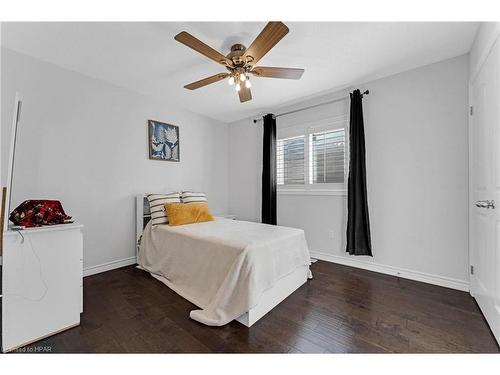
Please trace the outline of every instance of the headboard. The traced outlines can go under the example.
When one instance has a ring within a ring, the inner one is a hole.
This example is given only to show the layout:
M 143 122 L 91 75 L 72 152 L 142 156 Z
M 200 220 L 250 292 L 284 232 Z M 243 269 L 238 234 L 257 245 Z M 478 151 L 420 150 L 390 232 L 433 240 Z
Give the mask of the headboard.
M 138 260 L 140 243 L 144 229 L 147 224 L 151 219 L 150 207 L 146 195 L 140 194 L 135 197 L 136 209 L 136 248 L 137 262 Z

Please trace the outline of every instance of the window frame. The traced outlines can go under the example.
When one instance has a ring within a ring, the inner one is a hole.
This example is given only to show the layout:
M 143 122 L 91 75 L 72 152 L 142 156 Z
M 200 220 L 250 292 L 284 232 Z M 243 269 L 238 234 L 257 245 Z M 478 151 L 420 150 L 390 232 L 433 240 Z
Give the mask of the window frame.
M 297 124 L 278 129 L 278 135 L 277 139 L 285 139 L 303 135 L 305 138 L 305 151 L 304 169 L 305 179 L 304 184 L 297 184 L 277 185 L 277 190 L 278 194 L 289 195 L 339 195 L 343 196 L 347 194 L 347 182 L 349 162 L 349 144 L 348 140 L 349 128 L 349 119 L 347 114 L 331 117 L 316 121 L 311 122 L 306 125 L 301 124 Z M 343 128 L 345 132 L 344 159 L 344 183 L 310 183 L 310 170 L 312 161 L 311 158 L 311 134 L 338 130 Z

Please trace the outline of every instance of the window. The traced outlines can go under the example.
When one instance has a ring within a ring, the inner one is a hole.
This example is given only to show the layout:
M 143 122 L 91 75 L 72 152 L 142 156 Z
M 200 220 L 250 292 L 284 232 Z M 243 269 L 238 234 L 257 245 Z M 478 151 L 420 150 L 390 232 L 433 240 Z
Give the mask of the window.
M 326 192 L 330 191 L 337 192 L 344 190 L 345 172 L 346 168 L 345 119 L 334 122 L 325 121 L 308 128 L 298 126 L 293 128 L 284 129 L 281 134 L 288 136 L 277 140 L 277 182 L 280 190 L 291 193 L 309 190 L 318 194 L 322 191 Z
M 344 181 L 345 130 L 341 129 L 332 131 L 309 134 L 310 144 L 310 184 L 331 183 L 343 183 Z
M 278 185 L 285 185 L 304 184 L 305 180 L 305 172 L 304 168 L 305 164 L 305 136 L 299 136 L 290 138 L 280 139 L 277 142 L 277 181 Z

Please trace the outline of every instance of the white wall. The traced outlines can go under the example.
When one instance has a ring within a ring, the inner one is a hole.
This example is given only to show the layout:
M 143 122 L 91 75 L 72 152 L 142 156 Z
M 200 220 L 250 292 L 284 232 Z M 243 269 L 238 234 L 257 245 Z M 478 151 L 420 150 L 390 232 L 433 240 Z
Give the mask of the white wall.
M 304 228 L 312 254 L 333 261 L 394 274 L 467 290 L 468 281 L 467 192 L 468 171 L 467 164 L 468 56 L 465 55 L 357 86 L 371 91 L 364 101 L 365 131 L 366 135 L 368 195 L 374 257 L 354 257 L 345 254 L 345 233 L 346 197 L 335 195 L 278 195 L 278 224 Z M 260 221 L 261 126 L 256 126 L 248 120 L 229 125 L 230 157 L 230 211 L 244 219 Z M 278 118 L 278 129 L 288 122 L 307 121 L 307 117 L 317 119 L 334 115 L 342 104 L 337 104 L 326 109 L 322 107 L 313 110 L 305 117 L 303 112 L 292 119 Z M 298 108 L 315 101 L 319 103 L 347 93 L 343 91 L 291 106 Z M 347 112 L 347 100 L 344 104 Z
M 2 49 L 2 182 L 5 183 L 11 113 L 15 91 L 23 94 L 23 108 L 18 141 L 13 189 L 13 208 L 25 199 L 47 198 L 60 199 L 68 214 L 85 225 L 84 236 L 84 266 L 89 267 L 135 256 L 135 215 L 133 195 L 144 192 L 160 192 L 172 189 L 199 189 L 207 192 L 212 210 L 217 213 L 227 212 L 228 200 L 228 133 L 226 125 L 181 109 L 167 99 L 159 101 L 20 54 L 7 49 Z M 180 127 L 181 159 L 179 163 L 148 160 L 146 119 L 154 119 L 175 124 Z
M 260 222 L 261 204 L 262 152 L 262 128 L 261 123 L 255 125 L 251 119 L 247 119 L 229 125 L 229 211 L 239 219 Z

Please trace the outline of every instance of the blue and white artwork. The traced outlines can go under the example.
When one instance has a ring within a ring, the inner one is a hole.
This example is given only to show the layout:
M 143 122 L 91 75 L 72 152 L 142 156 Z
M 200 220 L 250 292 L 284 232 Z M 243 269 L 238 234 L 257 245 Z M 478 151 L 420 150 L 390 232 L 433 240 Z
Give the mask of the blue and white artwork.
M 149 158 L 153 160 L 180 161 L 179 136 L 179 127 L 174 125 L 164 123 L 152 120 L 148 120 L 149 136 Z

